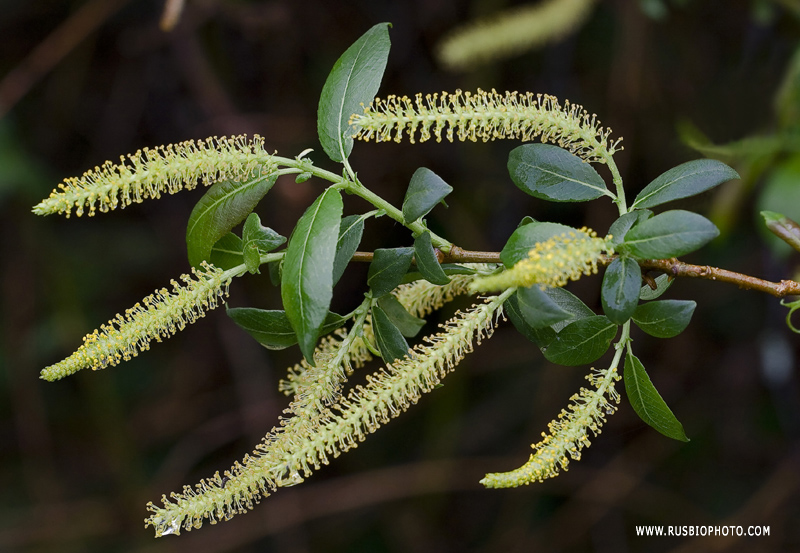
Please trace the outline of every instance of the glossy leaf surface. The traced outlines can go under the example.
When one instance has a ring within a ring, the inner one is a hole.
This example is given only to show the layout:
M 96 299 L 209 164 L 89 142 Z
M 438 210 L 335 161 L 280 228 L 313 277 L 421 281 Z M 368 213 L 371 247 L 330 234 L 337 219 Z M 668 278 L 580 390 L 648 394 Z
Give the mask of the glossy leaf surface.
M 378 90 L 387 62 L 390 46 L 388 23 L 379 23 L 371 28 L 351 46 L 344 53 L 336 62 L 327 79 L 321 93 L 318 110 L 318 135 L 324 151 L 333 161 L 341 162 L 349 156 L 353 146 L 353 141 L 349 120 L 353 114 L 363 112 L 362 102 L 365 106 L 372 101 Z
M 430 169 L 421 167 L 413 174 L 402 205 L 403 217 L 407 223 L 413 222 L 428 213 L 454 189 Z
M 439 262 L 432 244 L 430 232 L 425 232 L 416 238 L 414 247 L 416 264 L 419 271 L 425 279 L 434 284 L 441 285 L 449 283 L 450 279 L 444 271 Z
M 604 313 L 611 321 L 617 324 L 623 324 L 630 318 L 638 303 L 641 289 L 641 269 L 635 260 L 625 257 L 618 257 L 606 268 L 601 287 L 601 301 Z
M 644 422 L 666 436 L 680 441 L 689 442 L 682 425 L 678 420 L 655 388 L 640 360 L 629 352 L 626 356 L 624 368 L 624 382 L 627 396 L 634 410 Z
M 631 207 L 635 208 L 653 207 L 667 202 L 692 196 L 706 191 L 722 183 L 739 178 L 738 173 L 726 164 L 714 159 L 700 159 L 681 164 L 667 171 L 655 179 L 638 194 Z
M 562 202 L 572 202 L 592 200 L 610 194 L 602 178 L 591 165 L 572 153 L 555 145 L 535 143 L 518 146 L 510 153 L 508 161 L 508 171 L 514 183 L 523 191 L 537 198 Z
M 322 325 L 328 311 L 332 295 L 332 282 L 333 265 L 343 206 L 339 190 L 329 188 L 318 197 L 299 220 L 291 237 L 284 260 L 281 283 L 281 295 L 286 313 L 296 333 L 301 350 L 307 361 L 313 365 L 313 351 Z
M 243 182 L 225 181 L 213 185 L 196 204 L 189 218 L 186 235 L 187 251 L 190 264 L 194 267 L 199 267 L 202 261 L 208 261 L 215 244 L 233 228 L 244 220 L 274 184 L 277 177 L 273 175 L 266 175 Z
M 414 253 L 414 249 L 409 247 L 404 248 L 378 249 L 374 251 L 373 259 L 368 272 L 368 284 L 372 291 L 373 297 L 378 298 L 390 292 L 401 283 L 410 266 Z
M 699 214 L 682 210 L 674 210 L 662 213 L 635 225 L 626 235 L 625 240 L 619 249 L 623 250 L 640 259 L 665 259 L 684 255 L 698 249 L 719 235 L 719 231 L 713 223 Z
M 670 338 L 678 335 L 688 326 L 696 306 L 696 302 L 689 300 L 658 300 L 639 305 L 633 313 L 632 318 L 635 324 L 646 333 L 659 338 Z
M 543 351 L 545 358 L 554 363 L 569 366 L 575 366 L 591 363 L 601 357 L 608 349 L 617 332 L 617 326 L 604 316 L 593 316 L 571 322 L 558 332 L 556 336 Z

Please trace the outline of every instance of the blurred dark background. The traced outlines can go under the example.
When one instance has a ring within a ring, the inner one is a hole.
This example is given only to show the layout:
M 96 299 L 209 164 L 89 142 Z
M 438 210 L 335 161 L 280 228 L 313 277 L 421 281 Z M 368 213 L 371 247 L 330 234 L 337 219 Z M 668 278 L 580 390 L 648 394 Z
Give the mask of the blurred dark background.
M 114 369 L 81 373 L 52 385 L 38 379 L 39 370 L 70 354 L 85 334 L 188 269 L 184 241 L 186 219 L 202 191 L 187 192 L 92 218 L 34 217 L 29 209 L 65 178 L 140 148 L 214 135 L 261 134 L 278 154 L 291 157 L 310 147 L 316 164 L 335 170 L 316 142 L 317 96 L 335 59 L 375 22 L 391 21 L 392 50 L 380 95 L 490 88 L 550 93 L 583 105 L 625 141 L 617 157 L 631 197 L 665 169 L 703 155 L 685 145 L 780 137 L 768 156 L 744 146 L 716 152 L 740 171 L 744 179 L 681 205 L 713 216 L 725 233 L 690 260 L 777 280 L 794 275 L 798 257 L 775 252 L 757 231 L 757 209 L 770 189 L 779 212 L 798 213 L 800 168 L 790 137 L 797 137 L 794 54 L 800 43 L 800 8 L 795 1 L 625 0 L 598 2 L 587 21 L 558 44 L 466 72 L 446 73 L 432 56 L 439 39 L 460 23 L 522 2 L 493 0 L 325 1 L 190 0 L 173 32 L 160 31 L 161 0 L 1 0 L 0 5 L 0 279 L 0 491 L 0 552 L 409 552 L 691 552 L 800 551 L 800 390 L 795 360 L 800 339 L 784 325 L 785 311 L 773 297 L 705 281 L 678 281 L 668 297 L 699 301 L 693 322 L 681 336 L 665 341 L 634 333 L 636 353 L 693 441 L 674 443 L 643 424 L 625 400 L 581 461 L 554 480 L 516 490 L 486 491 L 477 483 L 485 473 L 513 469 L 528 459 L 529 447 L 582 384 L 587 368 L 553 367 L 507 323 L 465 360 L 441 388 L 354 450 L 294 488 L 281 490 L 233 521 L 157 541 L 142 526 L 146 502 L 227 468 L 251 449 L 276 422 L 288 400 L 277 393 L 278 380 L 300 355 L 296 348 L 274 353 L 261 348 L 217 310 L 173 339 Z M 363 181 L 399 206 L 413 170 L 428 166 L 455 187 L 447 209 L 436 209 L 430 225 L 466 249 L 499 250 L 523 215 L 607 231 L 616 209 L 602 200 L 586 206 L 551 204 L 527 197 L 511 184 L 504 167 L 513 142 L 484 144 L 356 144 L 351 161 Z M 285 235 L 322 187 L 317 182 L 280 181 L 257 209 L 263 222 Z M 636 524 L 770 526 L 771 536 L 760 538 L 645 538 L 635 536 Z M 266 274 L 233 283 L 230 305 L 277 308 L 279 295 Z M 362 249 L 410 244 L 409 234 L 384 219 L 370 222 Z M 352 309 L 364 289 L 365 267 L 351 267 L 336 291 L 335 308 Z M 570 286 L 590 305 L 598 306 L 599 276 Z M 346 213 L 364 212 L 363 201 L 346 197 Z

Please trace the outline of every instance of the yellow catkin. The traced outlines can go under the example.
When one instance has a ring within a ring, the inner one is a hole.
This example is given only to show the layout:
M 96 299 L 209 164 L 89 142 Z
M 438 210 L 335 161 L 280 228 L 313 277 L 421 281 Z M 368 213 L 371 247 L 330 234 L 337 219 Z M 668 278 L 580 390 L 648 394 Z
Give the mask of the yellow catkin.
M 330 459 L 358 445 L 365 437 L 418 401 L 422 393 L 429 392 L 472 350 L 473 344 L 491 336 L 496 319 L 502 315 L 502 305 L 511 293 L 504 293 L 455 316 L 445 324 L 440 332 L 426 339 L 427 344 L 416 346 L 410 356 L 397 361 L 367 378 L 367 382 L 352 389 L 347 397 L 321 412 L 312 408 L 313 416 L 293 416 L 269 433 L 253 455 L 249 455 L 222 476 L 218 474 L 192 487 L 185 486 L 181 494 L 173 493 L 169 498 L 162 496 L 163 508 L 150 503 L 147 508 L 153 513 L 145 522 L 146 526 L 153 526 L 158 536 L 199 528 L 206 519 L 214 523 L 251 509 L 259 500 L 278 488 L 297 484 Z M 302 405 L 291 404 L 286 413 L 307 415 L 307 398 L 303 398 Z M 326 370 L 319 367 L 310 370 Z
M 582 449 L 591 445 L 589 437 L 597 436 L 606 420 L 606 416 L 614 413 L 621 398 L 613 386 L 619 379 L 616 368 L 594 371 L 586 377 L 595 388 L 593 391 L 583 388 L 571 398 L 571 403 L 567 409 L 562 410 L 557 419 L 548 424 L 549 434 L 542 433 L 543 440 L 533 446 L 534 452 L 527 463 L 514 471 L 487 474 L 481 483 L 488 488 L 504 488 L 515 487 L 541 481 L 556 476 L 560 470 L 567 471 L 570 460 L 580 460 Z
M 41 378 L 50 381 L 58 380 L 85 368 L 97 370 L 116 365 L 137 356 L 140 351 L 148 350 L 152 341 L 159 341 L 172 335 L 204 316 L 205 312 L 217 308 L 220 298 L 226 296 L 230 278 L 224 278 L 223 270 L 204 264 L 200 271 L 193 270 L 194 278 L 188 275 L 181 276 L 182 284 L 172 280 L 172 293 L 165 288 L 155 292 L 93 332 L 84 337 L 82 345 L 69 357 L 42 370 Z
M 595 115 L 588 113 L 582 106 L 565 101 L 563 107 L 554 96 L 529 93 L 485 91 L 478 88 L 476 93 L 459 91 L 425 95 L 417 94 L 414 98 L 390 96 L 383 100 L 377 98 L 359 114 L 352 115 L 350 121 L 354 131 L 354 137 L 362 140 L 382 142 L 394 140 L 399 143 L 406 135 L 412 144 L 419 133 L 419 140 L 423 142 L 433 137 L 440 142 L 443 136 L 449 141 L 487 141 L 499 139 L 514 139 L 524 141 L 539 140 L 544 143 L 553 143 L 590 162 L 608 163 L 618 148 L 620 140 L 613 141 L 609 139 L 611 131 L 600 126 Z
M 398 286 L 392 293 L 409 313 L 422 319 L 459 295 L 469 293 L 469 285 L 475 277 L 472 273 L 465 275 L 453 275 L 446 285 L 436 285 L 422 279 Z M 344 357 L 345 370 L 361 368 L 364 364 L 372 359 L 367 341 L 374 344 L 373 328 L 369 316 L 362 328 L 362 335 L 353 340 Z M 302 382 L 304 373 L 311 367 L 304 359 L 288 369 L 287 377 L 279 382 L 279 390 L 287 396 L 295 394 Z M 342 333 L 321 340 L 314 353 L 315 362 L 319 363 L 333 355 L 341 345 Z M 487 266 L 482 264 L 464 264 L 465 267 L 477 270 L 487 270 Z
M 570 280 L 578 280 L 581 276 L 597 273 L 599 259 L 603 252 L 611 253 L 610 237 L 598 238 L 595 233 L 586 227 L 558 235 L 536 244 L 530 251 L 527 257 L 521 260 L 510 268 L 498 274 L 477 279 L 471 284 L 474 291 L 489 291 L 500 290 L 512 287 L 527 287 L 537 284 L 543 287 L 562 287 Z
M 272 160 L 272 156 L 265 151 L 263 138 L 259 137 L 234 136 L 185 142 L 152 148 L 146 148 L 126 157 L 122 157 L 118 164 L 108 161 L 79 177 L 66 179 L 45 199 L 32 209 L 36 215 L 63 214 L 68 218 L 73 210 L 78 217 L 85 212 L 91 217 L 96 211 L 105 212 L 140 202 L 149 198 L 155 199 L 166 193 L 173 194 L 181 190 L 194 188 L 199 183 L 206 186 L 225 180 L 243 181 L 273 172 L 276 167 Z

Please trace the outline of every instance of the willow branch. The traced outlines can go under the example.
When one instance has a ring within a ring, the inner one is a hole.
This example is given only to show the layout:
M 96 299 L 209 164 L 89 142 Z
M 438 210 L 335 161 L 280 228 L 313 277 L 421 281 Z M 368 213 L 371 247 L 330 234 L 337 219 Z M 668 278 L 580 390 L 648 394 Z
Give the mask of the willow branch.
M 782 280 L 778 282 L 773 282 L 715 267 L 690 264 L 674 259 L 650 260 L 639 260 L 639 265 L 644 269 L 658 270 L 674 277 L 682 277 L 697 278 L 732 283 L 737 285 L 742 289 L 746 289 L 764 292 L 779 298 L 794 295 L 800 295 L 800 283 L 790 280 Z
M 737 284 L 739 288 L 763 292 L 779 298 L 795 295 L 800 295 L 800 283 L 792 280 L 782 280 L 778 282 L 772 282 L 747 275 L 711 266 L 694 265 L 674 259 L 657 259 L 637 260 L 643 270 L 657 270 L 674 277 L 696 278 Z M 500 263 L 500 252 L 472 251 L 466 250 L 454 245 L 449 253 L 445 253 L 437 249 L 435 251 L 440 263 Z M 372 262 L 373 252 L 355 252 L 351 261 L 360 262 Z M 603 256 L 598 262 L 602 265 L 608 265 L 617 256 Z

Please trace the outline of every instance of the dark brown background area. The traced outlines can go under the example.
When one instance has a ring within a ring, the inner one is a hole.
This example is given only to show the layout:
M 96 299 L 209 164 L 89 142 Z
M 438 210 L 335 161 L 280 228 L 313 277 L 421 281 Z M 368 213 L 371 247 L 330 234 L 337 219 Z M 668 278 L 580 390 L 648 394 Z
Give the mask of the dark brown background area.
M 316 98 L 336 57 L 373 24 L 390 20 L 392 49 L 381 95 L 482 88 L 550 93 L 583 105 L 625 140 L 618 161 L 631 196 L 668 167 L 701 156 L 681 144 L 675 125 L 690 120 L 719 143 L 769 130 L 773 123 L 772 99 L 800 38 L 800 23 L 789 1 L 669 1 L 664 19 L 649 18 L 635 1 L 599 2 L 585 26 L 558 44 L 466 73 L 445 73 L 432 58 L 435 44 L 448 30 L 472 17 L 518 3 L 495 1 L 257 1 L 189 0 L 179 26 L 170 34 L 158 30 L 162 2 L 150 0 L 3 0 L 0 4 L 0 308 L 0 551 L 60 552 L 463 552 L 733 552 L 800 551 L 800 396 L 794 360 L 799 339 L 786 329 L 777 299 L 708 282 L 678 281 L 669 296 L 699 302 L 692 325 L 683 335 L 666 341 L 634 333 L 636 352 L 693 441 L 685 444 L 669 440 L 643 424 L 625 400 L 581 461 L 553 481 L 514 490 L 485 490 L 477 483 L 486 471 L 510 470 L 526 461 L 533 441 L 579 388 L 589 367 L 553 367 L 507 323 L 411 411 L 295 488 L 279 490 L 250 513 L 227 523 L 157 540 L 142 525 L 145 503 L 232 465 L 274 425 L 287 400 L 277 393 L 277 381 L 300 355 L 296 348 L 270 354 L 237 329 L 220 308 L 173 339 L 121 366 L 96 373 L 86 371 L 53 385 L 37 379 L 39 370 L 74 351 L 83 335 L 188 269 L 184 241 L 186 219 L 202 191 L 187 192 L 92 218 L 35 217 L 29 210 L 62 179 L 139 148 L 216 135 L 260 133 L 278 154 L 291 157 L 310 147 L 316 164 L 334 170 L 316 141 Z M 356 144 L 351 163 L 366 184 L 399 206 L 412 171 L 426 165 L 454 186 L 447 211 L 438 207 L 429 218 L 431 226 L 466 249 L 499 249 L 524 215 L 607 231 L 616 209 L 604 199 L 587 205 L 550 204 L 526 196 L 511 184 L 504 167 L 513 142 L 487 144 Z M 773 279 L 790 278 L 794 259 L 776 260 L 755 233 L 752 197 L 744 198 L 729 232 L 689 259 Z M 257 209 L 264 223 L 286 235 L 322 184 L 280 181 Z M 770 525 L 770 538 L 636 538 L 634 525 Z M 230 305 L 276 308 L 280 298 L 266 274 L 233 283 Z M 410 244 L 409 233 L 384 219 L 369 222 L 362 249 Z M 335 307 L 349 310 L 364 290 L 365 267 L 351 267 L 336 292 Z M 570 288 L 596 307 L 600 280 L 595 276 Z M 706 213 L 719 199 L 709 193 L 682 205 Z M 363 212 L 365 203 L 346 197 L 346 213 Z

